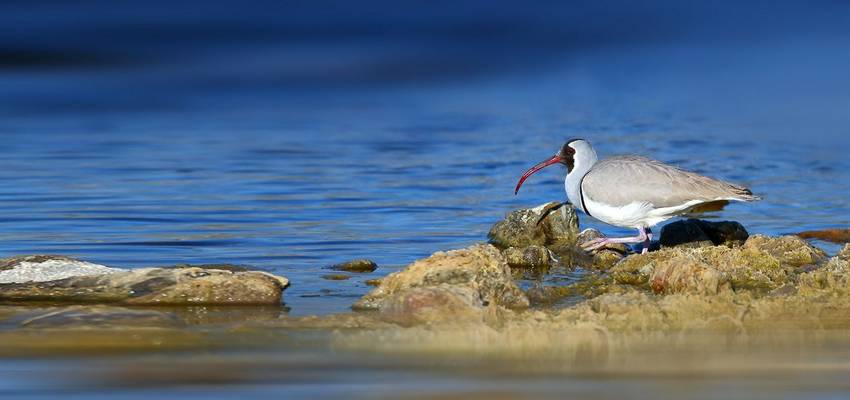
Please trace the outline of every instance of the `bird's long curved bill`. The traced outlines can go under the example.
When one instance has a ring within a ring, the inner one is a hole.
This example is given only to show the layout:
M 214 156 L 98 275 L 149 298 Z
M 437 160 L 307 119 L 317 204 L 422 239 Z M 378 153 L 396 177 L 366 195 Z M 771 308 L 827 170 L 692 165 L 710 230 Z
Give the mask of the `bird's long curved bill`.
M 536 165 L 528 170 L 522 175 L 517 184 L 515 190 L 515 194 L 517 194 L 520 188 L 526 179 L 538 171 L 547 167 L 555 164 L 560 163 L 561 159 L 559 155 L 556 155 L 551 158 L 541 162 Z

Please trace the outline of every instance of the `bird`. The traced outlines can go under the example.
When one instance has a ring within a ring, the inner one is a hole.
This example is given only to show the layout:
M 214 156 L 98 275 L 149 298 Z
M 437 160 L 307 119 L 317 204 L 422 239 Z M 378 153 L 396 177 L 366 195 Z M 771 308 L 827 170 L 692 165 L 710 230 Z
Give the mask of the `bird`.
M 719 210 L 731 201 L 751 202 L 762 200 L 745 187 L 708 177 L 648 158 L 635 155 L 614 156 L 599 161 L 596 151 L 587 140 L 578 138 L 567 141 L 554 156 L 539 163 L 526 171 L 519 180 L 515 189 L 515 196 L 525 181 L 533 174 L 549 166 L 559 164 L 566 165 L 567 171 L 564 186 L 569 201 L 584 214 L 610 225 L 636 229 L 639 235 L 631 237 L 610 238 L 602 237 L 580 244 L 585 251 L 593 251 L 613 243 L 633 244 L 643 243 L 642 253 L 647 253 L 653 237 L 651 227 L 675 217 L 707 210 Z

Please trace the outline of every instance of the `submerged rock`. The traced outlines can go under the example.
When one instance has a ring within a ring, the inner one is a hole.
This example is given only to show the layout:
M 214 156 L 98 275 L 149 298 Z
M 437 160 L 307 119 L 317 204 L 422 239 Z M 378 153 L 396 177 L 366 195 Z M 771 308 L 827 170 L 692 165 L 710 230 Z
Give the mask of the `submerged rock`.
M 373 272 L 377 269 L 377 265 L 374 261 L 366 259 L 360 259 L 334 265 L 330 269 L 341 271 L 360 273 L 366 273 Z
M 493 225 L 488 235 L 491 243 L 501 248 L 515 247 L 524 248 L 532 245 L 545 246 L 558 245 L 567 243 L 574 244 L 578 233 L 578 220 L 574 207 L 569 204 L 551 202 L 532 209 L 521 209 L 510 212 L 505 219 Z
M 338 273 L 336 274 L 330 274 L 322 275 L 321 278 L 327 280 L 332 280 L 336 281 L 347 280 L 351 278 L 351 275 L 350 275 Z
M 512 278 L 510 269 L 503 255 L 493 245 L 475 245 L 464 249 L 436 253 L 430 257 L 416 261 L 403 270 L 390 274 L 383 279 L 378 287 L 355 303 L 353 308 L 359 310 L 377 310 L 389 319 L 395 321 L 429 321 L 435 318 L 444 319 L 464 318 L 473 315 L 479 315 L 486 306 L 493 305 L 516 309 L 528 308 L 529 304 L 527 297 L 516 285 Z
M 79 268 L 88 263 L 66 258 L 52 258 L 36 263 L 39 259 L 29 258 L 24 263 L 11 264 L 27 270 L 27 275 L 42 277 L 54 276 L 54 263 L 61 262 L 72 267 L 65 274 L 87 272 L 82 275 L 55 280 L 40 281 L 31 279 L 20 282 L 0 284 L 0 301 L 31 302 L 36 301 L 60 303 L 111 303 L 139 305 L 177 305 L 192 304 L 196 305 L 255 304 L 281 304 L 282 292 L 289 284 L 286 278 L 259 271 L 245 271 L 237 272 L 221 269 L 209 269 L 187 266 L 176 268 L 150 268 L 130 270 L 117 270 L 93 264 Z M 38 272 L 41 265 L 47 266 L 47 273 Z M 91 274 L 91 272 L 104 271 L 108 273 Z
M 0 283 L 29 282 L 40 282 L 51 281 L 76 276 L 100 275 L 126 271 L 122 269 L 108 267 L 62 256 L 50 255 L 30 255 L 7 258 L 0 260 Z
M 845 243 L 850 242 L 850 229 L 827 229 L 825 230 L 806 231 L 795 234 L 797 236 L 806 239 L 814 239 L 826 241 L 834 243 Z
M 378 278 L 380 279 L 369 279 L 363 282 L 367 285 L 370 286 L 379 286 L 382 280 L 382 279 Z
M 733 221 L 724 221 L 716 222 L 693 219 L 688 219 L 674 222 L 664 226 L 660 233 L 660 243 L 662 247 L 675 247 L 679 246 L 690 247 L 704 247 L 722 245 L 732 247 L 741 245 L 748 239 L 749 235 L 745 228 L 740 223 Z

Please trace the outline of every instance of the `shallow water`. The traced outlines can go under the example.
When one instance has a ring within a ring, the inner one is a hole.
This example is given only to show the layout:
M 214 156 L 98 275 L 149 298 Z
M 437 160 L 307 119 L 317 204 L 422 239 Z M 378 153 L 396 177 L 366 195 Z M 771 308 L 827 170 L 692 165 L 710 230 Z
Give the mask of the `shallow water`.
M 517 197 L 511 192 L 520 173 L 556 151 L 566 139 L 579 136 L 592 140 L 601 156 L 634 152 L 749 186 L 766 200 L 753 205 L 732 205 L 717 217 L 741 221 L 751 233 L 777 234 L 850 225 L 848 138 L 850 94 L 850 23 L 846 6 L 829 2 L 816 7 L 787 2 L 770 5 L 700 6 L 661 2 L 647 7 L 562 4 L 539 8 L 467 3 L 448 12 L 436 4 L 415 12 L 394 5 L 290 4 L 280 10 L 269 4 L 207 6 L 203 15 L 194 14 L 197 4 L 53 5 L 43 8 L 10 1 L 0 13 L 2 61 L 0 65 L 0 253 L 7 256 L 30 253 L 58 253 L 119 267 L 222 262 L 246 264 L 287 276 L 293 283 L 284 296 L 291 315 L 341 312 L 369 289 L 363 281 L 384 275 L 428 254 L 485 240 L 490 225 L 511 209 L 564 199 L 561 171 L 554 169 L 535 175 Z M 327 265 L 362 257 L 377 261 L 379 270 L 344 281 L 321 280 Z M 627 233 L 584 218 L 581 223 L 611 233 Z M 605 381 L 582 380 L 591 393 Z

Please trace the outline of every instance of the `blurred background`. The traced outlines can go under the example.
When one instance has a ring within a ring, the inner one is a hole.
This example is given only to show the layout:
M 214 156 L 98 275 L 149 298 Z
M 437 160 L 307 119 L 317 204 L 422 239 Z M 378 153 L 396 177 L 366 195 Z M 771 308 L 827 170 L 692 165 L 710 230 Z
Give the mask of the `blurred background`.
M 339 1 L 4 1 L 0 9 L 0 249 L 4 256 L 32 253 L 56 253 L 123 267 L 218 262 L 248 264 L 289 277 L 294 282 L 285 299 L 293 315 L 344 311 L 369 288 L 360 279 L 333 283 L 319 279 L 325 266 L 360 257 L 373 258 L 382 268 L 366 278 L 379 277 L 427 254 L 485 240 L 490 225 L 511 209 L 563 199 L 563 171 L 553 170 L 536 175 L 517 197 L 511 191 L 523 170 L 555 152 L 568 137 L 587 137 L 601 154 L 639 153 L 751 187 L 766 200 L 756 205 L 734 205 L 720 216 L 742 222 L 753 233 L 775 234 L 849 225 L 847 156 L 850 127 L 850 4 L 841 1 L 651 2 Z M 621 233 L 586 218 L 581 223 L 614 234 Z

